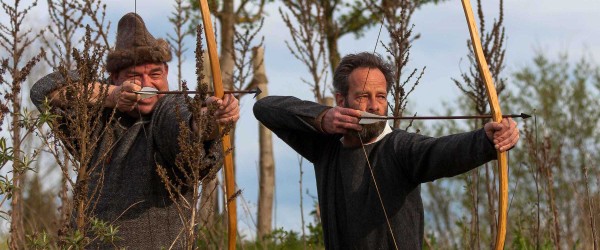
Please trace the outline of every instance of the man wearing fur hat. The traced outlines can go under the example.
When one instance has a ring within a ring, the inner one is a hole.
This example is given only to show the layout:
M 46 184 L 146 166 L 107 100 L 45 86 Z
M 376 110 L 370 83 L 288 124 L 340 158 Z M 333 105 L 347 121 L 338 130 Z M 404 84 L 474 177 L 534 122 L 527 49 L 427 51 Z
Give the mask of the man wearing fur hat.
M 197 130 L 190 111 L 185 104 L 185 97 L 180 95 L 155 96 L 150 98 L 142 99 L 135 92 L 144 87 L 151 87 L 161 91 L 168 90 L 167 76 L 169 69 L 167 62 L 171 60 L 171 53 L 168 44 L 162 39 L 155 39 L 147 30 L 141 17 L 132 12 L 122 17 L 118 24 L 116 45 L 108 54 L 106 65 L 110 76 L 107 96 L 103 103 L 105 108 L 101 115 L 108 119 L 101 119 L 103 131 L 110 131 L 111 133 L 101 133 L 99 143 L 93 158 L 96 165 L 90 178 L 90 189 L 95 189 L 93 214 L 98 218 L 119 227 L 118 237 L 124 240 L 116 242 L 116 247 L 124 247 L 135 249 L 154 249 L 162 247 L 180 246 L 177 240 L 183 238 L 181 219 L 156 170 L 158 163 L 176 175 L 175 157 L 179 152 L 177 138 L 180 130 L 179 119 L 186 119 L 193 130 Z M 44 109 L 45 98 L 50 99 L 51 111 L 62 115 L 74 112 L 67 107 L 64 92 L 65 76 L 58 71 L 41 78 L 31 89 L 31 99 L 40 110 Z M 239 109 L 238 100 L 231 95 L 225 95 L 223 99 L 210 97 L 206 100 L 207 104 L 216 103 L 219 107 L 215 113 L 217 123 L 224 125 L 239 120 Z M 105 83 L 93 82 L 96 96 L 100 96 L 100 90 Z M 79 82 L 78 74 L 70 72 L 69 78 Z M 115 119 L 107 118 L 116 108 Z M 99 248 L 111 248 L 115 247 L 98 245 Z

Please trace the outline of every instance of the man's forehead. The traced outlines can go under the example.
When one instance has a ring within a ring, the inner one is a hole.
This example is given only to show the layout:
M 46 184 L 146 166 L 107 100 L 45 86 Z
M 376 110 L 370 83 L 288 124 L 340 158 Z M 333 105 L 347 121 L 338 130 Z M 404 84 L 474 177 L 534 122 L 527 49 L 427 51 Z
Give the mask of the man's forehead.
M 162 70 L 166 67 L 163 66 L 166 64 L 162 63 L 148 63 L 139 65 L 133 66 L 131 66 L 123 70 L 123 73 L 129 74 L 130 73 L 135 73 L 147 71 L 153 71 Z
M 385 77 L 381 71 L 377 68 L 364 68 L 358 68 L 352 71 L 349 78 L 350 87 L 356 86 L 360 85 L 361 87 L 367 85 L 371 85 L 373 84 L 378 85 L 382 84 L 387 85 Z

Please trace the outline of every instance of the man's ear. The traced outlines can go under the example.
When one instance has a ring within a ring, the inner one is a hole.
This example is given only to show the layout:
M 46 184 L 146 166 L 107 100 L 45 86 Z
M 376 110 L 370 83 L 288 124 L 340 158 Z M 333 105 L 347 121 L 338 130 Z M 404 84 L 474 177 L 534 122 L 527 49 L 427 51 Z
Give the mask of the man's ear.
M 335 93 L 336 106 L 343 107 L 344 107 L 345 96 L 338 92 Z

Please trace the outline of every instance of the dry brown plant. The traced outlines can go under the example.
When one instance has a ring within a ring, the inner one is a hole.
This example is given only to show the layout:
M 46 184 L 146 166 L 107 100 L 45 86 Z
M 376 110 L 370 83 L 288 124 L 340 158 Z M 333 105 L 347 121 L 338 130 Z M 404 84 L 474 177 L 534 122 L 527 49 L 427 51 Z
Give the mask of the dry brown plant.
M 401 116 L 406 109 L 409 96 L 419 84 L 422 77 L 424 75 L 425 67 L 419 71 L 418 69 L 414 69 L 404 77 L 405 71 L 410 58 L 410 50 L 414 41 L 419 38 L 420 34 L 413 34 L 414 25 L 411 24 L 411 18 L 415 11 L 422 3 L 412 0 L 407 0 L 391 1 L 385 0 L 380 3 L 372 0 L 364 0 L 372 12 L 381 15 L 382 26 L 384 23 L 390 39 L 388 44 L 381 43 L 386 50 L 388 59 L 393 63 L 395 72 L 394 84 L 391 89 L 391 93 L 393 101 L 389 104 L 393 116 Z M 394 120 L 393 127 L 399 129 L 401 120 Z M 410 120 L 409 123 L 404 129 L 408 129 L 412 124 Z
M 236 58 L 240 58 L 236 55 L 235 43 L 236 33 L 238 29 L 239 25 L 252 25 L 261 21 L 264 15 L 264 8 L 268 0 L 243 0 L 238 2 L 232 1 L 219 1 L 209 0 L 208 3 L 211 11 L 219 28 L 216 32 L 218 37 L 220 50 L 219 59 L 222 80 L 224 89 L 234 89 L 236 84 L 233 78 L 241 74 L 234 72 L 236 69 Z M 215 179 L 215 182 L 208 184 L 203 191 L 206 191 L 203 199 L 210 200 L 214 203 L 209 207 L 218 207 L 218 203 L 217 198 L 219 195 Z M 199 16 L 199 1 L 191 1 L 191 10 L 195 11 L 191 20 L 194 28 L 201 19 Z M 216 220 L 216 213 L 204 215 L 205 220 L 210 223 Z M 233 143 L 235 140 L 235 126 L 230 132 L 230 137 Z M 235 149 L 232 153 L 234 165 L 233 168 L 235 173 Z M 223 200 L 229 199 L 222 193 Z
M 550 235 L 555 246 L 560 246 L 560 234 L 558 210 L 556 203 L 556 197 L 554 189 L 554 169 L 560 161 L 561 153 L 560 149 L 562 145 L 553 145 L 553 142 L 548 135 L 544 135 L 540 144 L 538 140 L 537 130 L 526 123 L 524 126 L 524 137 L 528 152 L 529 160 L 533 166 L 532 177 L 535 182 L 536 190 L 536 222 L 529 232 L 529 236 L 533 238 L 537 248 L 543 245 L 541 241 L 545 235 Z M 549 218 L 545 221 L 542 217 Z M 546 224 L 551 224 L 548 226 L 543 226 Z
M 199 25 L 197 29 L 196 59 L 197 89 L 200 93 L 191 98 L 186 98 L 186 105 L 192 115 L 192 122 L 196 127 L 196 131 L 191 128 L 189 122 L 181 117 L 180 106 L 176 110 L 181 132 L 177 138 L 180 152 L 176 157 L 176 174 L 171 174 L 169 170 L 159 165 L 157 171 L 178 211 L 183 227 L 179 239 L 185 249 L 195 249 L 197 241 L 207 246 L 215 243 L 214 239 L 208 238 L 207 234 L 199 234 L 199 231 L 209 231 L 213 228 L 205 228 L 206 225 L 202 223 L 199 211 L 206 205 L 201 203 L 201 197 L 200 188 L 203 183 L 209 182 L 215 179 L 222 163 L 224 153 L 221 153 L 221 139 L 224 134 L 229 132 L 231 128 L 225 129 L 221 135 L 211 143 L 204 143 L 212 134 L 217 133 L 217 128 L 214 123 L 214 116 L 217 106 L 213 105 L 206 107 L 204 101 L 208 94 L 208 86 L 204 79 L 203 68 L 202 30 Z M 182 85 L 184 91 L 188 90 L 185 80 Z M 206 238 L 198 238 L 201 236 Z
M 88 25 L 82 50 L 73 49 L 72 54 L 76 70 L 72 71 L 65 66 L 60 66 L 58 71 L 64 80 L 59 99 L 64 100 L 64 108 L 47 106 L 42 113 L 52 129 L 49 133 L 38 129 L 47 148 L 62 172 L 63 184 L 60 228 L 58 234 L 57 245 L 62 248 L 71 247 L 88 247 L 95 241 L 103 237 L 98 232 L 107 229 L 112 232 L 112 237 L 104 238 L 109 244 L 116 241 L 116 232 L 108 222 L 98 221 L 95 217 L 95 203 L 101 195 L 103 172 L 101 165 L 109 158 L 109 154 L 118 140 L 109 128 L 102 125 L 113 122 L 114 110 L 104 108 L 104 102 L 108 93 L 108 84 L 99 85 L 99 89 L 94 89 L 95 84 L 81 84 L 86 83 L 104 82 L 100 73 L 105 49 L 95 45 L 92 39 L 92 32 Z

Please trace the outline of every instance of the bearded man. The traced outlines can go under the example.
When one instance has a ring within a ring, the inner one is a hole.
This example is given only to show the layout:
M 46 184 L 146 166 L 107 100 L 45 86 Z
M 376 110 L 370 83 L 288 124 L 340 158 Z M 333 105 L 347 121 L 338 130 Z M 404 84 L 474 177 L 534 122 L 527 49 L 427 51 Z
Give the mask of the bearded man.
M 164 167 L 169 174 L 183 178 L 176 165 L 176 157 L 180 150 L 177 138 L 181 130 L 180 121 L 189 121 L 183 124 L 196 132 L 198 127 L 182 95 L 157 95 L 143 100 L 136 92 L 145 87 L 151 87 L 163 92 L 169 89 L 167 78 L 169 70 L 167 63 L 172 59 L 170 48 L 164 39 L 155 39 L 148 31 L 141 17 L 133 13 L 128 13 L 122 17 L 118 24 L 116 44 L 107 56 L 106 67 L 110 75 L 107 95 L 103 101 L 104 109 L 99 115 L 101 124 L 94 135 L 99 135 L 99 142 L 89 167 L 93 171 L 90 176 L 91 215 L 103 221 L 119 227 L 117 237 L 122 238 L 113 245 L 103 245 L 97 242 L 91 248 L 124 248 L 137 249 L 182 248 L 181 240 L 185 235 L 181 218 L 176 206 L 170 198 L 163 182 L 157 171 L 157 165 Z M 38 109 L 43 110 L 45 98 L 50 101 L 51 112 L 65 116 L 75 112 L 67 103 L 65 92 L 65 77 L 58 71 L 39 80 L 31 89 L 31 99 Z M 216 122 L 222 125 L 239 120 L 239 101 L 231 95 L 225 95 L 222 100 L 215 97 L 208 97 L 207 104 L 216 103 L 219 107 L 215 113 Z M 89 100 L 91 105 L 96 102 L 107 83 L 96 82 L 90 83 L 77 83 L 93 85 L 94 93 Z M 79 75 L 70 71 L 70 78 L 75 81 L 79 81 Z M 65 125 L 59 125 L 53 129 L 66 129 Z M 189 196 L 192 191 L 186 190 L 183 195 Z M 114 119 L 110 118 L 114 111 Z
M 314 164 L 321 217 L 323 226 L 325 245 L 327 249 L 393 249 L 396 244 L 399 249 L 422 249 L 424 216 L 420 188 L 421 183 L 462 174 L 496 158 L 496 149 L 506 151 L 515 145 L 519 137 L 519 131 L 512 119 L 504 119 L 499 123 L 491 122 L 475 131 L 435 138 L 391 128 L 385 121 L 370 125 L 358 125 L 362 110 L 377 115 L 387 115 L 387 95 L 393 83 L 393 68 L 377 55 L 365 52 L 345 56 L 335 70 L 333 82 L 337 107 L 329 107 L 291 97 L 265 97 L 253 105 L 256 118 L 296 151 Z M 381 203 L 385 205 L 385 212 Z

